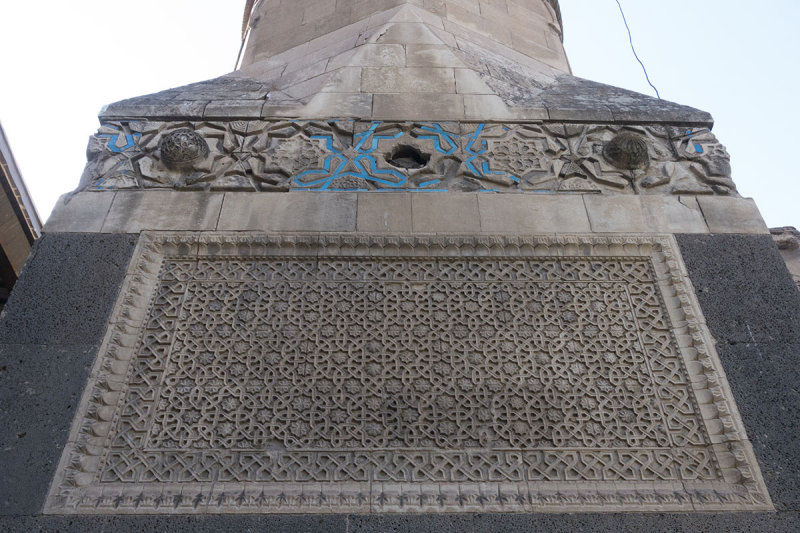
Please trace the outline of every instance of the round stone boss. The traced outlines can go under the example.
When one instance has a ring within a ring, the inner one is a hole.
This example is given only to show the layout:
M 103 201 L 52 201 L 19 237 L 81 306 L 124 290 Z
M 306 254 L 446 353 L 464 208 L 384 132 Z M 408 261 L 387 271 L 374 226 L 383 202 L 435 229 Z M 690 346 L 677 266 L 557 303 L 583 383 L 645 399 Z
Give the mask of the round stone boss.
M 649 162 L 648 145 L 646 140 L 642 136 L 629 132 L 624 132 L 619 134 L 606 144 L 603 151 L 605 158 L 613 165 L 618 168 L 628 170 L 633 170 L 645 167 Z
M 162 160 L 168 168 L 177 169 L 190 168 L 193 164 L 206 158 L 209 154 L 209 146 L 203 137 L 196 132 L 188 128 L 182 128 L 171 132 L 163 136 L 159 144 L 160 151 Z

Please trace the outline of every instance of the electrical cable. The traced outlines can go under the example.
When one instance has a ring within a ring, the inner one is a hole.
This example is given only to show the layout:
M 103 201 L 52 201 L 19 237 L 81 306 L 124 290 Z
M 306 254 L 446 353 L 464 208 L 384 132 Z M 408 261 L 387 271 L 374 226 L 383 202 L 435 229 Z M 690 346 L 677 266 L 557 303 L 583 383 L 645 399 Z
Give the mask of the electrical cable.
M 623 21 L 627 31 L 632 52 L 637 61 L 641 66 L 647 81 L 650 86 L 655 92 L 658 99 L 660 100 L 661 98 L 659 91 L 651 81 L 645 65 L 639 57 L 634 45 L 631 31 L 622 5 L 620 0 L 616 0 L 618 7 L 623 19 Z

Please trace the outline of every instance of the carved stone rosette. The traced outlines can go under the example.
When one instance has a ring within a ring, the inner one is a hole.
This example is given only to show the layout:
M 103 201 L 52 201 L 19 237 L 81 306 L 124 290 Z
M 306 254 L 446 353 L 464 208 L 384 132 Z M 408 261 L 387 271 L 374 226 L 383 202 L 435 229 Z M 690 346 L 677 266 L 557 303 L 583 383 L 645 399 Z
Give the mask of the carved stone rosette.
M 284 191 L 292 190 L 433 191 L 500 191 L 549 193 L 568 192 L 624 194 L 737 195 L 726 150 L 709 130 L 693 128 L 552 123 L 500 124 L 488 123 L 402 123 L 339 121 L 109 122 L 89 141 L 89 160 L 80 187 L 91 190 L 161 188 L 187 190 Z M 420 164 L 409 166 L 397 163 L 391 156 L 399 149 L 412 150 Z
M 305 513 L 395 512 L 768 510 L 772 505 L 672 236 L 617 236 L 505 237 L 144 233 L 134 257 L 47 500 L 46 513 Z

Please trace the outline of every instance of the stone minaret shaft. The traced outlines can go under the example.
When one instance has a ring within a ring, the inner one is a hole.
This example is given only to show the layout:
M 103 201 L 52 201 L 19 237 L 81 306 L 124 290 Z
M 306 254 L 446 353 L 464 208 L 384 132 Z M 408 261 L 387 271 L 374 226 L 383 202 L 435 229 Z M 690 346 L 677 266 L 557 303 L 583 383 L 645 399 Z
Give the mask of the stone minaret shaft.
M 110 521 L 136 531 L 159 525 L 213 524 L 219 530 L 238 530 L 254 516 L 264 528 L 344 530 L 354 514 L 366 529 L 429 530 L 431 522 L 451 531 L 493 523 L 501 530 L 587 527 L 588 522 L 628 531 L 666 524 L 681 530 L 704 529 L 708 523 L 798 531 L 796 480 L 800 402 L 797 398 L 800 300 L 753 202 L 737 195 L 726 150 L 711 132 L 712 116 L 702 111 L 576 77 L 568 71 L 557 0 L 250 0 L 246 11 L 245 44 L 239 69 L 216 78 L 111 104 L 104 109 L 79 188 L 59 202 L 0 317 L 0 530 L 92 529 Z
M 477 37 L 541 61 L 554 68 L 564 71 L 570 70 L 562 43 L 562 30 L 558 2 L 553 0 L 283 0 L 263 0 L 247 3 L 246 9 L 251 11 L 249 18 L 249 37 L 242 63 L 245 67 L 327 35 L 328 46 L 341 47 L 356 44 L 349 29 L 357 29 L 356 34 L 366 35 L 368 29 L 391 19 L 396 12 L 405 6 L 420 8 L 432 15 L 424 20 L 435 34 L 437 29 L 473 40 Z M 415 43 L 412 31 L 393 42 Z

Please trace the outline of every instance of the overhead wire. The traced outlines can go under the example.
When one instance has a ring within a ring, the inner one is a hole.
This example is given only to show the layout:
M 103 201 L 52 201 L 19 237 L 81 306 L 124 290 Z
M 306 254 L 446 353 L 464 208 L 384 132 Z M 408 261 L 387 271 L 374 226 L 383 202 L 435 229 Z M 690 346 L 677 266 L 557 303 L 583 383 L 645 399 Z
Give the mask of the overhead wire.
M 621 15 L 628 34 L 630 46 L 634 56 L 641 67 L 643 71 L 648 84 L 655 92 L 658 99 L 661 99 L 660 93 L 656 87 L 652 82 L 649 76 L 646 66 L 640 58 L 637 52 L 634 44 L 630 27 L 622 5 L 620 0 L 616 0 Z

